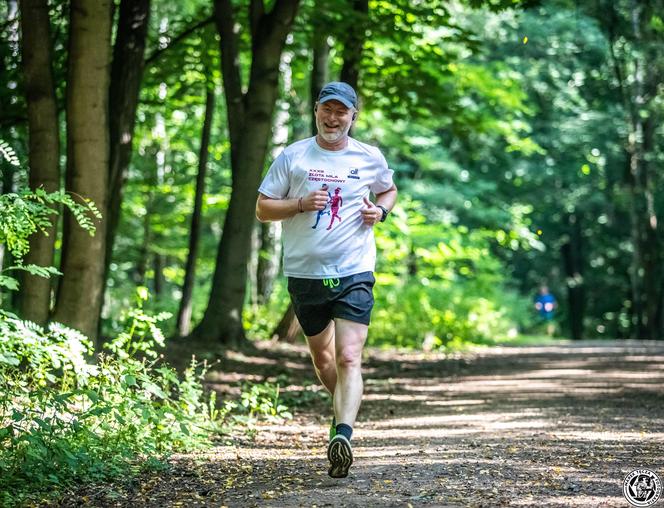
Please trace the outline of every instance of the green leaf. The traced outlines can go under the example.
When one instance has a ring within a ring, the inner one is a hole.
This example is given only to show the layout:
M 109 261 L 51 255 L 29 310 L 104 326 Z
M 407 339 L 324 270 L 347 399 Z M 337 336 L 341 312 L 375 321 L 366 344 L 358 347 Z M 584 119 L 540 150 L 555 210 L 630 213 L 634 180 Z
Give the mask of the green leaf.
M 167 394 L 157 385 L 153 383 L 149 382 L 144 382 L 143 387 L 144 389 L 150 393 L 151 393 L 159 398 L 164 399 L 168 398 Z
M 143 286 L 140 286 L 136 288 L 136 294 L 139 299 L 143 301 L 147 301 L 149 297 L 149 291 L 147 287 Z
M 121 424 L 121 425 L 125 425 L 126 423 L 126 421 L 121 415 L 118 411 L 115 411 L 114 416 L 117 422 Z
M 7 276 L 0 275 L 0 285 L 1 287 L 5 287 L 11 290 L 18 290 L 19 288 L 19 284 L 17 280 L 11 277 Z
M 11 352 L 7 352 L 5 353 L 0 353 L 0 363 L 4 363 L 13 366 L 17 366 L 21 363 L 19 359 L 16 355 Z

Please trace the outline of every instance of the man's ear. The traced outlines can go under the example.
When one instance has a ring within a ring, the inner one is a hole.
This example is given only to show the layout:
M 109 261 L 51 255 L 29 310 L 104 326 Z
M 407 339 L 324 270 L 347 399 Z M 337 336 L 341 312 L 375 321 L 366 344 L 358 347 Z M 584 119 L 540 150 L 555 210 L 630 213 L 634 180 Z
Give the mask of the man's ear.
M 358 113 L 357 111 L 355 112 L 354 112 L 352 117 L 352 121 L 355 121 L 357 117 Z
M 314 105 L 314 111 L 316 114 L 318 107 L 318 103 L 317 101 Z

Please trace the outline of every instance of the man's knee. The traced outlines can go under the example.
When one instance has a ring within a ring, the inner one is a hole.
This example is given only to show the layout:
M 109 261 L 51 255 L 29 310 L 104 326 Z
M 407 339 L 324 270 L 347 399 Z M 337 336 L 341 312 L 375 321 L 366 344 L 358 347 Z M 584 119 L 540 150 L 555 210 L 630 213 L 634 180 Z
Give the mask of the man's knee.
M 359 367 L 361 364 L 361 356 L 362 350 L 358 348 L 354 347 L 346 347 L 337 352 L 336 362 L 338 369 L 349 369 Z
M 311 351 L 312 360 L 315 368 L 319 371 L 323 371 L 329 368 L 334 365 L 335 360 L 334 355 L 331 351 L 325 350 L 320 351 Z

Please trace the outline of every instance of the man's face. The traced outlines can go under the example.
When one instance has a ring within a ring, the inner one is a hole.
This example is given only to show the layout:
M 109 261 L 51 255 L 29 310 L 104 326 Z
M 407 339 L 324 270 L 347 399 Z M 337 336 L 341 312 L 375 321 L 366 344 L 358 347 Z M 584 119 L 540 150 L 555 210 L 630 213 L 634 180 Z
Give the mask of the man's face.
M 318 105 L 316 113 L 316 124 L 319 135 L 328 143 L 333 143 L 341 139 L 347 135 L 352 125 L 354 109 L 346 107 L 343 103 L 336 100 L 330 100 L 326 102 Z

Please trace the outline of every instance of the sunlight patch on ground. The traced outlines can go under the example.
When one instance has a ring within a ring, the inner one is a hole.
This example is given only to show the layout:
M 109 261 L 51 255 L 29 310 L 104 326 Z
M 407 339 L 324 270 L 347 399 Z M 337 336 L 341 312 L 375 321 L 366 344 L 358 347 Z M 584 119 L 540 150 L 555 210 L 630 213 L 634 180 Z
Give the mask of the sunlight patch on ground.
M 402 395 L 396 394 L 374 393 L 368 393 L 363 395 L 363 401 L 427 401 L 431 400 L 431 397 L 426 395 L 414 395 L 408 394 Z
M 546 368 L 517 373 L 510 375 L 509 378 L 514 379 L 541 379 L 565 377 L 578 377 L 592 375 L 596 371 L 589 369 L 557 368 L 559 369 L 550 368 Z
M 427 406 L 464 406 L 479 405 L 486 404 L 488 400 L 480 399 L 463 399 L 441 400 L 429 400 L 425 401 Z
M 594 431 L 567 430 L 559 435 L 559 439 L 564 440 L 570 440 L 588 441 L 593 443 L 615 441 L 619 438 L 621 442 L 628 441 L 632 441 L 641 442 L 646 439 L 650 442 L 655 441 L 659 441 L 664 442 L 664 433 L 660 432 L 630 432 L 626 431 L 616 432 L 600 430 Z
M 458 415 L 421 416 L 410 418 L 403 418 L 382 420 L 373 424 L 367 429 L 363 429 L 363 435 L 370 437 L 379 437 L 384 434 L 384 430 L 378 429 L 393 429 L 398 430 L 399 435 L 405 437 L 425 437 L 429 435 L 425 429 L 431 429 L 437 431 L 430 434 L 434 437 L 448 436 L 450 432 L 459 435 L 477 431 L 519 429 L 541 429 L 550 427 L 552 422 L 541 418 L 542 414 L 540 410 L 530 410 L 526 409 L 517 413 L 484 413 L 465 415 Z M 445 428 L 451 426 L 455 429 Z
M 628 507 L 629 505 L 622 496 L 598 496 L 572 494 L 566 495 L 549 496 L 545 497 L 541 496 L 534 497 L 532 495 L 514 499 L 510 501 L 510 506 L 523 506 L 531 508 L 536 505 L 549 507 L 553 508 L 575 506 L 601 507 L 614 506 L 624 506 Z

